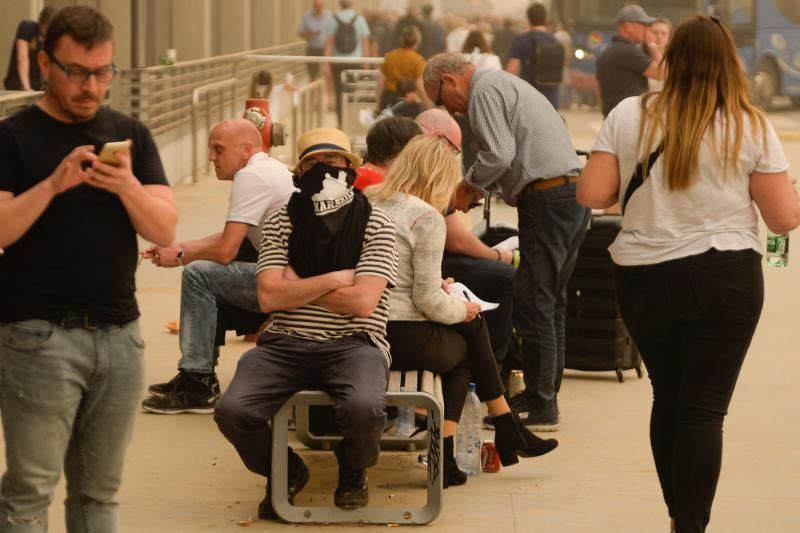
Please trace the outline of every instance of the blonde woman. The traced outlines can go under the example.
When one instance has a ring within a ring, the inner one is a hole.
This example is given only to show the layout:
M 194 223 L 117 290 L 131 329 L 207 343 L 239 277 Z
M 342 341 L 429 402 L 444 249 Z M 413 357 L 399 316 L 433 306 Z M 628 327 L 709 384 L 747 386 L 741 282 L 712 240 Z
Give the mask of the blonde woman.
M 390 215 L 396 223 L 399 266 L 396 286 L 390 291 L 390 314 L 387 332 L 392 354 L 392 368 L 400 370 L 429 370 L 442 375 L 443 383 L 445 420 L 443 429 L 445 460 L 443 477 L 445 486 L 465 484 L 467 478 L 454 462 L 453 438 L 466 398 L 468 383 L 474 380 L 480 400 L 486 402 L 496 428 L 496 446 L 502 465 L 518 463 L 518 456 L 529 457 L 545 454 L 557 446 L 557 441 L 540 439 L 519 423 L 506 402 L 485 323 L 479 312 L 479 304 L 467 302 L 448 292 L 448 282 L 441 279 L 441 267 L 446 230 L 443 214 L 448 208 L 457 186 L 463 180 L 460 166 L 451 147 L 441 138 L 419 136 L 411 140 L 391 165 L 384 182 L 367 190 L 372 202 Z
M 609 250 L 614 263 L 618 301 L 625 321 L 649 371 L 654 394 L 650 425 L 651 448 L 674 532 L 703 532 L 708 522 L 721 467 L 722 427 L 742 364 L 760 316 L 764 296 L 757 206 L 770 230 L 782 234 L 800 225 L 799 200 L 787 173 L 788 165 L 778 138 L 762 113 L 749 102 L 749 82 L 741 67 L 731 35 L 715 16 L 691 18 L 677 28 L 664 57 L 667 74 L 663 91 L 625 99 L 608 114 L 578 185 L 578 200 L 587 207 L 602 209 L 618 202 L 625 206 L 621 231 Z M 648 173 L 645 164 L 637 174 L 644 178 L 637 190 L 634 176 L 637 163 L 651 158 L 655 161 Z

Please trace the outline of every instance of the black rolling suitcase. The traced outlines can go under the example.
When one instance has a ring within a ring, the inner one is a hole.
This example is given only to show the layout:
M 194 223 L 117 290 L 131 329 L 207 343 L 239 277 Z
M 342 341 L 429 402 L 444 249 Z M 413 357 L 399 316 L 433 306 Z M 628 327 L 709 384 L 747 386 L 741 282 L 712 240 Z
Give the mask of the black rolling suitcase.
M 638 376 L 642 377 L 641 358 L 621 318 L 616 300 L 612 261 L 607 248 L 612 243 L 620 229 L 621 215 L 596 215 L 591 218 L 591 223 L 579 251 L 575 269 L 569 282 L 566 315 L 566 368 L 587 371 L 615 371 L 619 382 L 624 382 L 623 370 L 635 369 Z

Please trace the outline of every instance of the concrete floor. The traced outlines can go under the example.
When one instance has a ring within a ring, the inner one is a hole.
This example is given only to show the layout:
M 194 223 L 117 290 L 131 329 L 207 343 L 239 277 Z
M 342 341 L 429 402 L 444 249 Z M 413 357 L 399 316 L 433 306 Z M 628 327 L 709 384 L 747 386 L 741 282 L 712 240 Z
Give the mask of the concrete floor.
M 668 521 L 649 450 L 648 421 L 651 396 L 649 382 L 629 371 L 621 385 L 612 373 L 567 372 L 561 395 L 562 422 L 558 449 L 548 456 L 532 459 L 447 490 L 443 512 L 426 530 L 435 531 L 484 532 L 536 531 L 566 533 L 668 531 Z M 800 289 L 800 255 L 785 269 L 766 268 L 766 305 L 726 422 L 724 463 L 709 531 L 719 533 L 800 532 L 800 456 L 795 447 L 800 440 L 800 404 L 796 387 L 800 366 L 796 295 Z M 120 500 L 120 531 L 134 533 L 191 533 L 203 531 L 288 530 L 304 526 L 256 521 L 256 507 L 264 492 L 264 480 L 246 471 L 229 443 L 218 432 L 210 415 L 159 416 L 139 413 L 128 456 Z M 143 262 L 137 274 L 146 352 L 148 383 L 165 380 L 173 376 L 179 354 L 177 337 L 168 333 L 164 324 L 178 318 L 180 269 L 163 270 Z M 229 185 L 206 178 L 196 185 L 180 184 L 174 189 L 180 210 L 179 239 L 197 238 L 220 229 L 225 212 Z M 380 505 L 421 500 L 425 471 L 414 453 L 385 453 L 370 474 L 371 503 Z M 334 457 L 328 452 L 301 451 L 312 471 L 311 481 L 297 501 L 331 503 L 336 478 Z M 589 149 L 601 119 L 597 113 L 583 110 L 565 113 L 576 147 Z M 252 345 L 231 336 L 223 349 L 218 372 L 224 390 L 233 375 L 237 358 Z M 63 480 L 51 508 L 51 532 L 63 532 Z M 329 532 L 353 529 L 383 531 L 386 526 L 352 526 L 324 526 Z M 777 117 L 788 132 L 800 122 L 794 113 Z M 798 142 L 787 141 L 784 147 L 798 169 Z M 514 222 L 513 210 L 497 207 L 495 219 Z M 324 527 L 306 526 L 310 532 Z

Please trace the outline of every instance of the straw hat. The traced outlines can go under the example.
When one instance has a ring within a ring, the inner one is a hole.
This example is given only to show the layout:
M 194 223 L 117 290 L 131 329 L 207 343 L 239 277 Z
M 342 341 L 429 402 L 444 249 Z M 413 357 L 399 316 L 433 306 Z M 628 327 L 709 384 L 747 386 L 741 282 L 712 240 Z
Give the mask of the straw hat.
M 304 133 L 297 139 L 297 144 L 298 162 L 292 171 L 296 174 L 299 172 L 299 167 L 302 162 L 313 154 L 320 153 L 337 153 L 346 157 L 355 169 L 362 164 L 362 158 L 352 152 L 351 144 L 347 135 L 340 130 L 332 128 L 315 128 Z

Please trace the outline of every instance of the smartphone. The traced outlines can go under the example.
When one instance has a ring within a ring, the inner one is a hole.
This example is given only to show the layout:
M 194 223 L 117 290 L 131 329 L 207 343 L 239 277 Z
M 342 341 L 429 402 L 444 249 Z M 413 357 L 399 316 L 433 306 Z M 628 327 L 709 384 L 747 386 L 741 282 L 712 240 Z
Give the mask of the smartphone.
M 112 165 L 119 165 L 119 162 L 114 154 L 118 152 L 124 153 L 130 157 L 130 147 L 128 141 L 118 141 L 114 142 L 108 142 L 104 144 L 97 158 L 102 162 Z

